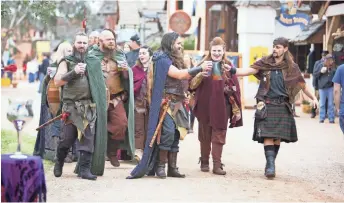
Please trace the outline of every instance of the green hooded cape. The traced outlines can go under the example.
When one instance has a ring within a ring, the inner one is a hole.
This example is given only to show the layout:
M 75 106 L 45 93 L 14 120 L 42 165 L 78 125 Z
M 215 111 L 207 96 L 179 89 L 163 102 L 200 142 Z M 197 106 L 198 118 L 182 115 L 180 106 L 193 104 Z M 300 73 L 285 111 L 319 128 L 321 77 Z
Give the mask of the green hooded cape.
M 134 115 L 134 106 L 133 77 L 133 73 L 130 67 L 128 70 L 129 79 L 127 80 L 123 80 L 122 78 L 121 82 L 125 90 L 128 94 L 128 100 L 124 105 L 126 112 L 128 120 L 128 126 L 125 139 L 120 145 L 120 149 L 125 150 L 126 150 L 128 155 L 133 159 L 134 159 L 135 151 L 135 140 L 134 136 L 135 132 Z M 124 52 L 120 50 L 116 50 L 115 54 L 110 58 L 116 62 L 122 61 L 126 61 L 126 58 Z M 97 47 L 93 47 L 89 52 L 89 54 L 91 54 L 95 56 L 101 60 L 99 61 L 103 61 L 104 56 L 103 52 L 101 52 L 98 46 Z
M 106 89 L 100 61 L 97 57 L 87 54 L 85 58 L 85 63 L 87 64 L 86 69 L 88 77 L 89 84 L 92 97 L 92 102 L 96 103 L 97 115 L 96 127 L 95 142 L 94 151 L 92 159 L 91 170 L 92 174 L 97 175 L 103 175 L 104 171 L 105 163 L 105 155 L 107 143 L 107 114 Z M 67 62 L 73 66 L 79 62 L 74 56 L 68 56 L 64 58 Z

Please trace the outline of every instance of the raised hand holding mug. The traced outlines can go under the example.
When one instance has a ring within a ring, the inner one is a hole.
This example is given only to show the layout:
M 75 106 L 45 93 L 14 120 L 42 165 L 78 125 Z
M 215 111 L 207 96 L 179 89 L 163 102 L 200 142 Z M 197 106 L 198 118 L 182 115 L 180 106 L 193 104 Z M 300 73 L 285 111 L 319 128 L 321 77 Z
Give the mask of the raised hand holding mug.
M 203 66 L 202 64 L 203 72 L 207 72 L 207 74 L 203 75 L 207 77 L 211 76 L 213 64 L 212 61 L 204 61 Z

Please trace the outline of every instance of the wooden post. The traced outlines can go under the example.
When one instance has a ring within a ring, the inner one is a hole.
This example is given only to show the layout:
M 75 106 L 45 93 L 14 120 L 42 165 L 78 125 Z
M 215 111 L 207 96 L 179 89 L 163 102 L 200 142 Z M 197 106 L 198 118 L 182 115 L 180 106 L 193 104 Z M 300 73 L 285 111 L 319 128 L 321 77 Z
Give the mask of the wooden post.
M 339 27 L 340 23 L 340 16 L 333 16 L 331 20 L 330 24 L 327 30 L 326 31 L 326 41 L 327 51 L 329 51 L 329 53 L 332 53 L 332 50 L 334 38 L 333 39 L 332 33 L 335 32 L 338 27 Z

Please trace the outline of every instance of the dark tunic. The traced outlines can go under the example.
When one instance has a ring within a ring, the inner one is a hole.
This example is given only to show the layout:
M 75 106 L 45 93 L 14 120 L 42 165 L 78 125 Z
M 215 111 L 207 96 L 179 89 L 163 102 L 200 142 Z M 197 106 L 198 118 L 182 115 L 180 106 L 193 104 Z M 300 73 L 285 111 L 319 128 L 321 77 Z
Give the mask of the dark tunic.
M 196 90 L 195 97 L 195 101 L 194 114 L 200 122 L 206 124 L 215 129 L 220 130 L 226 130 L 228 127 L 228 119 L 231 119 L 231 127 L 238 127 L 242 126 L 242 114 L 241 119 L 232 123 L 232 106 L 230 102 L 230 97 L 232 97 L 240 109 L 241 110 L 240 90 L 240 86 L 236 77 L 237 76 L 231 76 L 228 72 L 226 78 L 220 79 L 214 79 L 214 77 L 204 77 L 199 85 Z M 235 90 L 230 93 L 226 94 L 224 90 L 227 85 L 231 90 Z

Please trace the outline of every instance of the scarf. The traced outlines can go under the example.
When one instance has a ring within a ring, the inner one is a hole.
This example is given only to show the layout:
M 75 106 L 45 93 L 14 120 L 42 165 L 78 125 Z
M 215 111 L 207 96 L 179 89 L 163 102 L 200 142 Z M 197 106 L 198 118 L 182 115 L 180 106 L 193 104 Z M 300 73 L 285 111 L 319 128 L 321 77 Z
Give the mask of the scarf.
M 134 94 L 136 98 L 140 93 L 141 88 L 146 75 L 144 69 L 138 65 L 135 65 L 132 69 L 133 73 L 134 87 Z
M 277 70 L 282 70 L 286 91 L 289 97 L 289 101 L 291 104 L 295 102 L 295 97 L 301 89 L 304 89 L 306 83 L 297 64 L 293 62 L 292 66 L 290 70 L 286 59 L 279 63 L 276 63 L 274 57 L 271 55 L 265 57 L 251 65 L 251 68 L 255 69 L 260 71 L 254 76 L 259 80 L 263 81 L 264 77 L 266 77 L 266 85 L 260 85 L 259 89 L 260 88 L 265 88 L 265 91 L 258 91 L 257 97 L 263 98 L 269 89 L 270 87 L 270 71 Z M 267 74 L 263 74 L 266 70 Z

